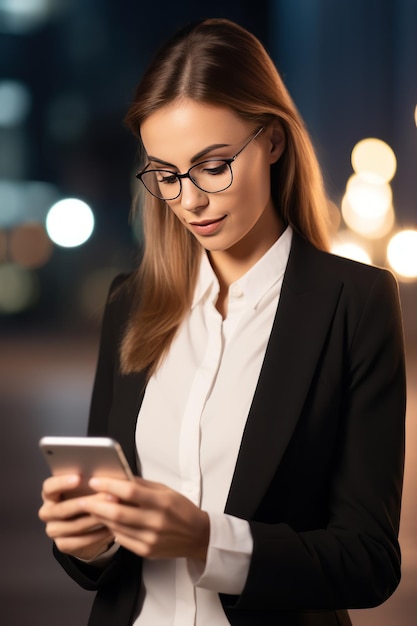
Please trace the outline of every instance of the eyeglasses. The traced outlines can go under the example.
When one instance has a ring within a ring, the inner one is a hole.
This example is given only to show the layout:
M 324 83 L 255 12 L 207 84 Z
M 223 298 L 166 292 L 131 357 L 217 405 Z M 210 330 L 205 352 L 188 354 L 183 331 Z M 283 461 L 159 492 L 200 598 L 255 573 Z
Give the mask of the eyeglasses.
M 260 135 L 264 128 L 262 126 L 243 146 L 233 157 L 226 159 L 209 159 L 198 163 L 190 168 L 186 173 L 182 174 L 176 173 L 166 169 L 144 169 L 136 175 L 150 194 L 162 200 L 168 201 L 173 200 L 179 197 L 182 191 L 182 179 L 189 178 L 194 185 L 205 193 L 218 193 L 225 190 L 231 186 L 233 182 L 233 173 L 231 165 L 236 159 L 251 142 Z

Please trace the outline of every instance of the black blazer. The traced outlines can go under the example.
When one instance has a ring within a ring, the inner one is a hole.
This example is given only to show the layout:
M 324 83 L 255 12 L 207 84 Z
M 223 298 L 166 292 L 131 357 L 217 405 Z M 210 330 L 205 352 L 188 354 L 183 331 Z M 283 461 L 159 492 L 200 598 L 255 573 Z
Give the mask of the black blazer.
M 225 511 L 249 521 L 255 545 L 246 584 L 241 596 L 220 595 L 224 610 L 231 625 L 318 626 L 351 624 L 346 609 L 371 607 L 386 601 L 400 581 L 399 521 L 404 451 L 405 379 L 402 329 L 396 281 L 388 271 L 363 265 L 319 251 L 295 234 L 273 328 L 247 421 Z M 116 297 L 110 300 L 105 311 L 89 427 L 89 434 L 113 436 L 120 441 L 131 464 L 135 465 L 135 426 L 145 383 L 143 375 L 121 376 L 118 367 L 118 343 L 129 312 L 130 297 L 123 284 Z M 140 582 L 141 559 L 121 548 L 104 571 L 80 563 L 54 549 L 58 559 L 78 584 L 97 591 L 89 624 L 93 626 L 126 626 L 132 623 Z

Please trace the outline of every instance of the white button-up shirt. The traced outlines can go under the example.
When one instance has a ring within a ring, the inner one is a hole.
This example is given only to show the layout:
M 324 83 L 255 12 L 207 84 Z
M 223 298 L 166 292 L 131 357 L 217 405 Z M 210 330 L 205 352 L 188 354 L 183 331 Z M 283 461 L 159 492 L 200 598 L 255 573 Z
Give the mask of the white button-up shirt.
M 229 287 L 227 316 L 224 321 L 215 307 L 219 292 L 219 284 L 206 254 L 202 255 L 199 275 L 190 312 L 182 324 L 163 362 L 148 383 L 137 421 L 136 438 L 139 471 L 144 478 L 163 483 L 181 493 L 210 515 L 210 535 L 207 560 L 205 565 L 182 558 L 176 559 L 144 560 L 141 610 L 133 626 L 221 626 L 229 623 L 222 608 L 218 593 L 239 594 L 244 587 L 253 546 L 248 522 L 226 514 L 224 510 L 247 418 L 263 361 L 274 318 L 291 245 L 292 232 L 289 226 L 278 240 L 248 272 Z

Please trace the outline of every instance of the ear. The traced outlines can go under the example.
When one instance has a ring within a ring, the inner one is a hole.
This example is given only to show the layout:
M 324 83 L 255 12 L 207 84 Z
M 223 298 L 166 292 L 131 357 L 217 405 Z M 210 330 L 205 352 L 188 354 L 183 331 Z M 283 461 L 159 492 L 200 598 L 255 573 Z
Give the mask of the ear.
M 269 136 L 270 154 L 269 156 L 270 164 L 277 162 L 281 156 L 284 150 L 286 141 L 285 140 L 285 133 L 283 127 L 280 122 L 276 121 L 270 126 L 269 132 Z

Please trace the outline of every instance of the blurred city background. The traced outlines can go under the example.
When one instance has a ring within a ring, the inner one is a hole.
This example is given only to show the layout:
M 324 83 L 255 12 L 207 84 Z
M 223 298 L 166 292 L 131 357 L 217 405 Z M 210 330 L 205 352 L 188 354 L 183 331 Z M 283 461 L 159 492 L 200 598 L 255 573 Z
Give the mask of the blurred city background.
M 111 277 L 135 266 L 141 239 L 140 228 L 128 219 L 135 183 L 136 144 L 122 123 L 140 75 L 158 45 L 183 23 L 206 17 L 228 17 L 248 28 L 262 40 L 281 72 L 313 138 L 324 173 L 332 219 L 333 252 L 390 268 L 398 278 L 403 309 L 408 371 L 407 454 L 401 538 L 403 549 L 403 580 L 394 595 L 380 608 L 351 612 L 355 626 L 413 626 L 417 610 L 417 130 L 417 0 L 267 0 L 199 3 L 192 1 L 155 3 L 125 0 L 0 0 L 0 440 L 1 528 L 0 604 L 3 624 L 18 626 L 84 625 L 93 596 L 72 583 L 54 562 L 37 513 L 41 483 L 47 472 L 38 450 L 38 439 L 45 434 L 84 434 L 95 364 L 101 312 Z

